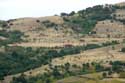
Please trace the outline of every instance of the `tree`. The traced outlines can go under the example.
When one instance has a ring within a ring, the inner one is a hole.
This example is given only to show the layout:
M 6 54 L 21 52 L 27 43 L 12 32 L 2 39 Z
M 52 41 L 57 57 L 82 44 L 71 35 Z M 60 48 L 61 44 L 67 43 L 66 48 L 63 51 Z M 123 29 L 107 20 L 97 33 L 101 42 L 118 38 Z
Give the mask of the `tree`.
M 69 71 L 70 65 L 70 63 L 66 63 L 65 66 L 65 70 L 68 71 Z
M 98 63 L 95 67 L 96 71 L 102 71 L 104 68 L 99 64 Z
M 107 77 L 107 73 L 105 72 L 102 73 L 102 74 L 105 79 Z
M 84 11 L 86 10 L 81 10 L 83 11 L 78 11 L 79 16 L 82 17 L 84 16 Z
M 47 78 L 46 80 L 46 83 L 53 83 L 53 78 L 49 77 L 51 78 Z
M 36 20 L 37 23 L 41 22 L 39 21 L 41 20 Z
M 4 79 L 4 75 L 0 74 L 0 81 L 3 81 Z
M 12 57 L 17 58 L 18 56 L 17 52 L 13 51 L 15 52 L 12 52 L 11 56 L 12 54 Z
M 8 22 L 2 21 L 0 21 L 0 27 L 3 27 L 1 28 L 6 27 L 8 26 L 7 23 Z
M 110 69 L 110 71 L 108 71 L 108 75 L 111 75 L 113 73 Z
M 46 83 L 51 83 L 51 80 L 50 79 L 46 79 Z
M 52 50 L 48 51 L 47 55 L 53 57 L 57 57 L 58 56 L 58 52 L 55 50 Z
M 70 16 L 66 13 L 61 13 L 61 16 Z
M 121 52 L 125 52 L 125 47 L 121 49 Z
M 53 70 L 52 75 L 56 78 L 60 78 L 61 74 L 58 69 L 56 65 Z
M 69 16 L 73 16 L 75 13 L 73 10 L 69 15 Z
M 13 79 L 13 82 L 11 83 L 28 83 L 26 79 L 24 74 L 22 74 L 18 77 L 14 77 Z

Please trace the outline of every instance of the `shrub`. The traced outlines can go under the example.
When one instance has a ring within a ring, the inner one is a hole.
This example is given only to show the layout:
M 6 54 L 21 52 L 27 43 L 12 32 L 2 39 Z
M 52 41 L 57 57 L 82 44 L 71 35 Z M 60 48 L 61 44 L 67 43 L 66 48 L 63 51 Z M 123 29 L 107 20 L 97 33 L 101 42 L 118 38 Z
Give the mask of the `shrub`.
M 66 13 L 61 13 L 61 16 L 68 16 L 68 14 Z
M 75 13 L 73 10 L 69 15 L 69 16 L 73 16 Z
M 4 21 L 0 21 L 0 27 L 7 27 L 8 25 L 6 24 L 8 23 Z
M 37 23 L 41 22 L 39 21 L 41 20 L 36 20 Z
M 50 27 L 54 27 L 58 25 L 54 23 L 49 21 L 50 20 L 47 20 L 42 22 L 47 28 Z
M 105 72 L 103 72 L 102 75 L 105 79 L 107 77 L 107 73 Z
M 121 52 L 125 52 L 125 47 L 121 49 Z

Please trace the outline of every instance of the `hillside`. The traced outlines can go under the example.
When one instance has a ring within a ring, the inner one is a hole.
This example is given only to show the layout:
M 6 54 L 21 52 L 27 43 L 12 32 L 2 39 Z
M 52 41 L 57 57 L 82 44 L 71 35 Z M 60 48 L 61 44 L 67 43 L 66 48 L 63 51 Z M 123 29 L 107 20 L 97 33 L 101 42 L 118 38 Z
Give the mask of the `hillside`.
M 71 28 L 72 27 L 64 23 L 64 19 L 63 21 L 62 17 L 56 16 L 51 16 L 49 17 L 33 18 L 23 18 L 11 20 L 9 20 L 7 24 L 8 26 L 7 30 L 10 31 L 19 31 L 25 34 L 24 35 L 22 38 L 25 42 L 25 43 L 23 41 L 24 44 L 21 44 L 21 46 L 24 45 L 23 46 L 27 45 L 25 44 L 26 43 L 30 43 L 28 44 L 38 43 L 38 45 L 36 44 L 37 47 L 40 44 L 44 44 L 45 42 L 48 47 L 48 44 L 53 43 L 51 44 L 58 43 L 62 45 L 64 44 L 62 43 L 67 43 L 68 45 L 68 41 L 70 43 L 78 42 L 78 40 L 74 38 L 78 37 L 77 36 L 76 32 Z M 54 46 L 56 46 L 55 44 Z
M 115 5 L 120 6 L 125 6 L 125 2 L 123 2 L 119 3 L 115 4 Z
M 71 82 L 72 83 L 76 83 L 76 80 L 69 81 L 72 79 L 78 79 L 78 83 L 106 83 L 104 82 L 116 83 L 115 80 L 119 83 L 124 83 L 125 81 L 123 80 L 125 76 L 124 71 L 125 73 L 125 14 L 125 7 L 124 2 L 112 5 L 105 4 L 107 5 L 98 5 L 81 10 L 77 12 L 72 11 L 71 13 L 63 13 L 59 16 L 38 17 L 36 18 L 29 17 L 25 18 L 11 19 L 7 21 L 0 20 L 0 78 L 0 83 L 67 83 Z M 98 76 L 94 78 L 94 75 Z
M 6 27 L 5 30 L 10 31 L 19 31 L 25 34 L 24 35 L 22 38 L 22 39 L 26 42 L 22 44 L 15 44 L 21 46 L 25 46 L 25 44 L 25 43 L 29 43 L 30 44 L 37 43 L 41 44 L 46 42 L 46 44 L 50 44 L 50 40 L 52 44 L 57 43 L 62 43 L 67 44 L 69 43 L 74 45 L 80 43 L 80 38 L 84 36 L 85 37 L 89 36 L 90 37 L 95 37 L 108 38 L 106 37 L 117 38 L 117 37 L 121 38 L 125 37 L 125 29 L 124 15 L 125 17 L 124 5 L 122 6 L 118 6 L 118 4 L 114 5 L 99 5 L 92 7 L 87 8 L 83 10 L 81 10 L 75 13 L 76 12 L 72 12 L 68 14 L 66 13 L 61 13 L 61 16 L 40 17 L 38 18 L 22 18 L 9 20 L 5 22 L 1 23 L 3 27 Z M 121 4 L 125 4 L 123 3 L 118 3 Z

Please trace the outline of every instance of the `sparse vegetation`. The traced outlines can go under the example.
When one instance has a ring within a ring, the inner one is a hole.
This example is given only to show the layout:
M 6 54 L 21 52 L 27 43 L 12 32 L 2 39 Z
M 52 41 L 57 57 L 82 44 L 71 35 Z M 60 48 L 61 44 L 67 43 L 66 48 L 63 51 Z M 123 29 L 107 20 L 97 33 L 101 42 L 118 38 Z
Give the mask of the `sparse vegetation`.
M 121 40 L 123 40 L 122 44 L 123 42 L 124 44 L 124 39 L 112 39 L 112 34 L 106 34 L 107 38 L 102 40 L 98 38 L 99 39 L 95 40 L 97 31 L 93 31 L 94 28 L 99 21 L 104 21 L 102 24 L 106 24 L 104 20 L 109 20 L 111 24 L 115 23 L 116 21 L 118 22 L 122 22 L 121 25 L 125 24 L 125 20 L 116 19 L 116 15 L 114 14 L 117 9 L 124 9 L 125 7 L 124 6 L 122 7 L 110 5 L 98 5 L 96 6 L 87 8 L 83 10 L 78 11 L 78 12 L 73 11 L 70 13 L 61 13 L 61 16 L 56 16 L 41 20 L 41 18 L 35 19 L 28 18 L 28 21 L 24 18 L 20 20 L 21 19 L 17 20 L 16 19 L 7 21 L 0 21 L 0 28 L 2 28 L 2 30 L 0 30 L 0 38 L 1 36 L 0 43 L 0 81 L 4 80 L 4 77 L 10 75 L 21 73 L 23 73 L 18 76 L 13 77 L 13 79 L 11 83 L 56 83 L 56 81 L 70 77 L 75 77 L 85 79 L 81 82 L 83 83 L 85 81 L 85 83 L 103 83 L 104 81 L 106 79 L 113 78 L 113 74 L 118 74 L 118 78 L 125 78 L 125 62 L 123 62 L 124 58 L 121 54 L 123 54 L 124 56 L 125 49 L 123 46 L 122 49 L 119 45 L 115 46 L 116 44 L 120 44 L 121 46 Z M 49 40 L 49 44 L 54 44 L 59 42 L 59 46 L 47 47 L 20 47 L 17 45 L 25 43 L 22 37 L 23 37 L 27 39 L 27 43 L 32 43 L 32 42 L 37 44 L 36 40 L 38 40 L 40 44 L 37 45 L 39 45 L 45 43 Z M 42 73 L 38 70 L 39 75 L 35 76 L 26 76 L 24 73 L 27 71 L 32 70 L 27 74 L 32 74 L 34 69 L 43 67 L 46 66 L 48 67 L 44 69 L 46 72 Z M 122 83 L 118 81 L 114 81 L 110 83 Z M 88 37 L 94 38 L 92 40 L 87 39 L 87 40 L 83 38 L 90 38 Z M 27 30 L 22 30 L 22 33 L 21 30 L 19 30 L 23 28 Z M 110 32 L 110 30 L 111 29 L 107 29 L 107 32 Z M 116 37 L 118 38 L 122 34 L 120 34 Z M 52 34 L 48 33 L 50 29 L 50 31 Z M 91 74 L 93 73 L 97 74 L 95 75 Z M 97 75 L 98 72 L 101 75 Z M 23 22 L 24 19 L 26 23 Z M 50 43 L 51 41 L 55 43 Z M 77 43 L 79 45 L 74 45 Z M 82 83 L 78 81 L 77 83 Z M 19 25 L 21 28 L 18 28 Z M 112 33 L 114 31 L 112 30 L 111 30 Z M 100 47 L 105 47 L 106 48 L 102 48 Z M 118 57 L 116 57 L 116 54 L 117 54 Z M 48 32 L 44 32 L 44 31 L 48 31 Z M 104 43 L 100 43 L 100 41 L 102 42 Z M 112 53 L 112 52 L 116 52 L 116 53 Z M 29 20 L 31 23 L 28 22 Z M 105 81 L 106 82 L 108 83 L 108 81 Z M 102 49 L 96 49 L 100 48 Z M 62 37 L 64 38 L 59 38 Z M 1 39 L 4 38 L 6 39 Z M 95 50 L 90 50 L 93 49 Z
M 96 63 L 88 64 L 90 63 L 83 64 L 82 68 L 79 68 L 79 70 L 71 71 L 72 69 L 71 65 L 68 63 L 64 64 L 66 65 L 56 66 L 50 69 L 52 69 L 52 72 L 48 73 L 44 73 L 43 75 L 40 75 L 36 77 L 32 77 L 26 80 L 31 83 L 36 83 L 34 82 L 40 81 L 44 83 L 44 82 L 47 83 L 49 83 L 46 81 L 50 81 L 48 82 L 52 83 L 60 79 L 66 78 L 72 76 L 85 75 L 89 73 L 93 73 L 92 72 L 96 73 L 102 71 L 110 71 L 110 69 L 108 70 L 104 68 L 104 67 L 100 65 L 102 63 Z M 92 79 L 97 81 L 97 79 L 101 79 L 99 80 L 107 78 L 109 74 L 107 72 L 103 72 L 102 75 L 103 76 L 92 77 L 94 78 L 88 77 L 85 78 L 89 78 L 89 80 Z M 116 61 L 117 62 L 112 62 L 112 66 L 111 70 L 115 65 L 116 68 L 119 64 L 119 68 L 120 67 L 124 66 L 124 62 L 120 62 Z M 122 72 L 122 74 L 120 73 L 120 77 L 124 78 L 124 74 Z M 116 72 L 118 70 L 112 70 L 113 73 L 112 74 Z M 16 81 L 19 82 L 21 81 Z M 118 71 L 120 72 L 122 71 Z M 82 78 L 84 78 L 83 76 Z M 99 71 L 98 70 L 99 68 Z

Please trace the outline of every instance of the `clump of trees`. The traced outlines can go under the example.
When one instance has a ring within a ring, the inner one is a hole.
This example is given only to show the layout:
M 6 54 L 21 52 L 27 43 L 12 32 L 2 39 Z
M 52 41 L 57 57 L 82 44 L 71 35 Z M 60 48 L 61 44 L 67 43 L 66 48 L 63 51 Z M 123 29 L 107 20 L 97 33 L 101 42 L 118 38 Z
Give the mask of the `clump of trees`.
M 71 12 L 70 14 L 63 13 L 60 15 L 65 17 L 63 17 L 64 19 L 64 21 L 70 24 L 75 25 L 73 24 L 78 25 L 80 26 L 82 30 L 80 31 L 84 34 L 88 34 L 90 31 L 91 33 L 91 31 L 94 27 L 96 25 L 97 21 L 100 21 L 108 19 L 112 19 L 111 13 L 112 15 L 113 11 L 114 13 L 116 9 L 114 6 L 108 5 L 105 6 L 101 5 L 97 5 L 97 6 L 86 8 L 85 10 L 81 10 L 76 13 L 75 12 Z M 77 14 L 76 15 L 76 16 L 73 15 Z
M 111 67 L 106 69 L 106 72 L 103 72 L 102 75 L 104 78 L 112 77 L 112 76 L 114 73 L 119 75 L 120 78 L 124 78 L 125 77 L 125 73 L 123 72 L 125 72 L 124 67 L 125 69 L 125 62 L 120 61 L 116 61 L 112 62 L 112 60 L 110 63 Z
M 100 65 L 97 63 L 92 64 L 88 63 L 84 64 L 83 65 L 82 67 L 78 67 L 78 69 L 77 68 L 75 65 L 75 67 L 71 67 L 73 66 L 69 63 L 66 63 L 63 65 L 51 67 L 51 72 L 47 73 L 45 73 L 36 77 L 32 77 L 28 79 L 27 80 L 28 83 L 35 83 L 39 81 L 41 81 L 43 83 L 52 83 L 55 81 L 53 80 L 58 80 L 66 77 L 78 75 L 85 74 L 89 73 L 94 71 L 94 72 L 99 70 L 100 69 L 104 70 L 102 69 L 104 69 L 101 65 L 97 67 L 97 65 Z M 18 81 L 16 82 L 18 83 L 19 81 L 14 79 L 13 81 Z M 78 70 L 74 70 L 73 72 L 73 69 L 77 69 Z M 20 78 L 19 76 L 18 78 Z M 13 83 L 15 82 L 11 82 Z
M 101 44 L 104 46 L 115 45 L 120 43 L 117 41 L 110 41 L 112 42 L 108 42 Z
M 25 35 L 21 32 L 19 31 L 9 31 L 9 32 L 5 30 L 1 30 L 0 32 L 0 36 L 5 37 L 7 39 L 5 40 L 1 40 L 0 45 L 1 46 L 2 46 L 12 43 L 24 41 L 20 38 Z
M 69 16 L 69 14 L 68 13 L 64 13 L 64 12 L 60 14 L 62 17 L 65 16 Z

